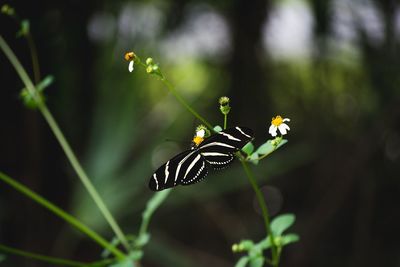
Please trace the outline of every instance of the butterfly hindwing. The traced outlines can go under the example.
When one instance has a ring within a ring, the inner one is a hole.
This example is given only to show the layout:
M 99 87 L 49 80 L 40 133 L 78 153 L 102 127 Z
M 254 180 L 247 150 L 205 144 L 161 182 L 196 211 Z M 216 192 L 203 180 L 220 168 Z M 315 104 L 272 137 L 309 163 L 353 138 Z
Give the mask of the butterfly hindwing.
M 207 176 L 208 172 L 209 165 L 201 154 L 197 152 L 197 153 L 193 154 L 193 155 L 192 159 L 188 161 L 183 165 L 182 165 L 185 171 L 183 172 L 182 173 L 183 177 L 180 182 L 183 185 L 188 185 L 196 183 L 201 181 Z

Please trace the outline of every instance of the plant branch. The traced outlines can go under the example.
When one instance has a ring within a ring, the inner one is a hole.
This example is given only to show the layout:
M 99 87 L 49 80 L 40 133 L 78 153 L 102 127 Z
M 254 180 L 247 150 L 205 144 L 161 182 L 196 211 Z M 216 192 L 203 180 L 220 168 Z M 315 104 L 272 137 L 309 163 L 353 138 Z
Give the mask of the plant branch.
M 73 226 L 80 231 L 85 234 L 92 239 L 97 243 L 103 247 L 107 249 L 120 259 L 124 258 L 125 256 L 121 251 L 112 245 L 107 241 L 87 226 L 71 215 L 41 196 L 31 190 L 27 187 L 5 174 L 0 171 L 0 180 L 4 182 L 26 196 L 47 209 Z
M 269 237 L 271 243 L 272 259 L 272 266 L 277 267 L 279 263 L 277 248 L 273 234 L 270 227 L 270 222 L 268 210 L 264 197 L 259 187 L 253 174 L 246 161 L 241 158 L 241 162 L 246 175 L 256 194 L 257 199 L 260 206 L 266 230 L 266 232 Z
M 0 245 L 0 251 L 2 251 L 9 254 L 12 254 L 20 256 L 37 260 L 45 262 L 52 264 L 65 266 L 82 267 L 89 266 L 89 264 L 77 261 L 48 256 L 40 254 L 30 252 L 18 249 L 1 244 Z
M 24 83 L 26 87 L 38 105 L 39 109 L 46 120 L 61 146 L 75 171 L 80 179 L 106 220 L 109 224 L 126 249 L 129 251 L 130 247 L 124 234 L 93 185 L 87 175 L 84 171 L 57 124 L 47 107 L 39 97 L 31 80 L 15 55 L 4 40 L 0 34 L 0 47 L 6 55 Z

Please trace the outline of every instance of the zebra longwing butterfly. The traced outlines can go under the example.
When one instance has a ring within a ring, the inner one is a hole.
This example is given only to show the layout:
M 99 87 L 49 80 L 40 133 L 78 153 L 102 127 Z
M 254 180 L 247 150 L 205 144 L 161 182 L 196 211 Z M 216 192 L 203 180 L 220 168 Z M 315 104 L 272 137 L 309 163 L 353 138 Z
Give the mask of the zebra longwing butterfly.
M 196 183 L 204 179 L 207 175 L 210 168 L 216 170 L 224 168 L 234 160 L 234 154 L 246 144 L 253 139 L 253 133 L 251 129 L 237 126 L 217 133 L 205 139 L 198 144 L 193 145 L 191 149 L 183 152 L 177 155 L 158 168 L 151 178 L 149 184 L 149 188 L 154 191 L 158 191 L 180 185 L 188 185 Z

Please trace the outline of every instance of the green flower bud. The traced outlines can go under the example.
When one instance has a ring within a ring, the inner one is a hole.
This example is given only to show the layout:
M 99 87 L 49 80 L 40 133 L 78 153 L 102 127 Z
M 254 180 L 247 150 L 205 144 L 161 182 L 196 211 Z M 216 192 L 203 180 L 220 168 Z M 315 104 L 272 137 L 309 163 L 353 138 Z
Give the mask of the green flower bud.
M 224 96 L 222 97 L 220 97 L 219 102 L 220 106 L 220 110 L 222 114 L 226 115 L 230 112 L 230 108 L 229 104 L 230 100 L 228 97 Z
M 3 13 L 10 16 L 14 16 L 15 15 L 15 11 L 14 8 L 13 8 L 10 6 L 6 4 L 2 6 L 1 9 L 1 13 Z
M 151 73 L 153 73 L 153 67 L 152 66 L 148 66 L 146 69 L 146 72 L 150 74 Z
M 149 65 L 153 64 L 153 59 L 150 57 L 146 59 L 146 65 Z

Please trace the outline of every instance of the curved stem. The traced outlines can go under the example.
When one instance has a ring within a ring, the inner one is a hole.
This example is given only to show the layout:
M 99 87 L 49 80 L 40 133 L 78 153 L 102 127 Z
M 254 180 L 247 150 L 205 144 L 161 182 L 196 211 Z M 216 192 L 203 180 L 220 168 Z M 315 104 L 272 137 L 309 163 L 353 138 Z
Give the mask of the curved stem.
M 12 254 L 20 256 L 37 260 L 57 265 L 67 266 L 80 267 L 84 267 L 89 265 L 89 264 L 71 260 L 54 257 L 44 255 L 21 250 L 1 244 L 0 245 L 0 251 L 2 251 L 9 254 Z
M 53 117 L 45 105 L 39 106 L 39 107 L 39 108 L 49 125 L 57 139 L 64 151 L 67 157 L 81 181 L 91 196 L 94 201 L 106 220 L 113 230 L 117 237 L 128 251 L 130 250 L 130 246 L 126 239 L 126 238 L 121 229 L 108 209 L 97 191 L 91 182 L 86 173 L 83 169 L 62 133 Z
M 44 103 L 35 92 L 36 90 L 31 80 L 15 55 L 4 40 L 0 34 L 0 47 L 6 55 L 24 83 L 26 87 L 37 103 L 38 107 L 57 139 L 71 164 L 81 181 L 103 215 L 104 217 L 124 246 L 128 251 L 130 247 L 127 241 L 125 236 L 114 218 L 109 211 L 102 199 L 84 171 L 61 131 L 56 122 Z
M 27 187 L 12 178 L 1 172 L 0 173 L 0 179 L 7 184 L 34 201 L 47 209 L 59 217 L 63 219 L 71 225 L 91 238 L 96 242 L 103 247 L 107 249 L 117 257 L 121 259 L 126 256 L 118 249 L 112 245 L 107 241 L 87 226 L 71 215 L 41 196 L 31 190 Z
M 272 266 L 277 267 L 279 263 L 279 261 L 277 247 L 275 243 L 274 235 L 273 234 L 270 227 L 270 222 L 268 210 L 264 197 L 257 183 L 253 173 L 252 172 L 248 165 L 245 161 L 241 159 L 242 166 L 256 194 L 257 199 L 260 206 L 266 230 L 266 232 L 269 237 L 271 243 L 272 259 Z

